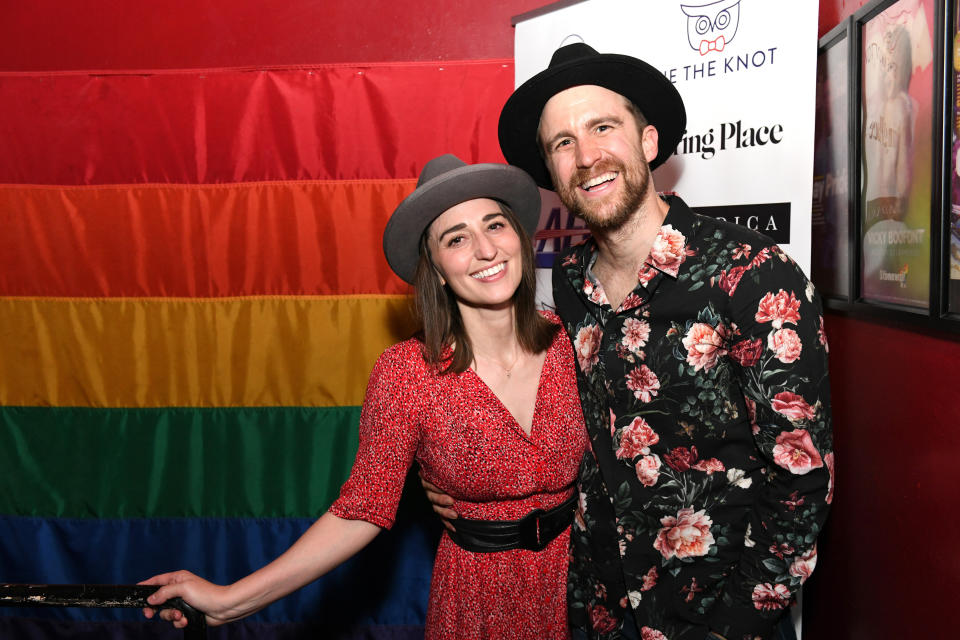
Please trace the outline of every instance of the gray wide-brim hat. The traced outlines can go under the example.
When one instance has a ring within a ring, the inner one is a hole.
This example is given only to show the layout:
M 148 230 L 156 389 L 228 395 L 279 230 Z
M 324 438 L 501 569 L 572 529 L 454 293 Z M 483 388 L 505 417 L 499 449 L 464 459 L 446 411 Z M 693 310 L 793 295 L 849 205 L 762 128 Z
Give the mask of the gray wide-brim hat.
M 468 165 L 452 154 L 446 154 L 430 160 L 421 171 L 415 191 L 401 202 L 390 217 L 383 235 L 383 249 L 389 266 L 403 280 L 412 284 L 419 259 L 419 248 L 421 236 L 432 222 L 449 208 L 472 199 L 487 198 L 502 202 L 510 208 L 530 236 L 534 236 L 540 215 L 540 194 L 535 183 L 524 170 L 504 164 L 487 163 Z
M 542 188 L 554 190 L 551 178 L 538 147 L 537 133 L 543 108 L 555 94 L 575 86 L 594 85 L 603 87 L 624 96 L 636 105 L 650 124 L 656 127 L 659 137 L 658 156 L 650 162 L 651 171 L 664 163 L 674 151 L 681 140 L 686 127 L 686 114 L 682 99 L 675 86 L 660 71 L 638 58 L 617 54 L 601 54 L 585 43 L 574 43 L 559 48 L 554 53 L 547 69 L 527 80 L 509 97 L 501 112 L 498 128 L 498 136 L 502 152 L 509 163 L 525 169 Z

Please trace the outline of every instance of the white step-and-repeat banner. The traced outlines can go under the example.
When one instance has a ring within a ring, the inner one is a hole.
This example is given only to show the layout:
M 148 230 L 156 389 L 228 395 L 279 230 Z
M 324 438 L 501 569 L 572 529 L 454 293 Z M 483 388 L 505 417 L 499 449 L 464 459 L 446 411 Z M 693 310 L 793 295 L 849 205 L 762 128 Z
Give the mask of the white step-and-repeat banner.
M 762 0 L 679 1 L 673 0 L 588 0 L 579 3 L 561 2 L 518 18 L 515 36 L 516 85 L 546 68 L 554 51 L 562 45 L 581 40 L 601 53 L 618 53 L 639 57 L 658 69 L 675 84 L 685 102 L 688 128 L 674 155 L 652 174 L 657 191 L 674 191 L 699 213 L 725 218 L 764 233 L 780 244 L 809 275 L 818 4 L 812 1 Z M 571 217 L 552 192 L 543 191 L 544 208 L 536 244 L 542 289 L 549 291 L 549 274 L 544 273 L 561 247 L 581 240 L 583 223 Z

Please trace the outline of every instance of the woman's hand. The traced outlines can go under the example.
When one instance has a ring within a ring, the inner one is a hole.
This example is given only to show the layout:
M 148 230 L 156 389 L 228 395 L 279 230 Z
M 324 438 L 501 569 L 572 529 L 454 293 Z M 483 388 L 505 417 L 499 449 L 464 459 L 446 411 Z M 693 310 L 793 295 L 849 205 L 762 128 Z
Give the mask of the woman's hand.
M 160 585 L 159 589 L 147 598 L 147 602 L 158 607 L 168 600 L 178 597 L 194 608 L 205 613 L 208 626 L 220 625 L 242 616 L 230 613 L 231 606 L 229 602 L 229 587 L 213 584 L 185 570 L 156 575 L 140 583 L 142 585 Z M 158 613 L 161 619 L 171 622 L 175 628 L 182 629 L 187 625 L 187 618 L 180 610 L 169 608 L 144 608 L 143 612 L 146 618 L 151 618 Z

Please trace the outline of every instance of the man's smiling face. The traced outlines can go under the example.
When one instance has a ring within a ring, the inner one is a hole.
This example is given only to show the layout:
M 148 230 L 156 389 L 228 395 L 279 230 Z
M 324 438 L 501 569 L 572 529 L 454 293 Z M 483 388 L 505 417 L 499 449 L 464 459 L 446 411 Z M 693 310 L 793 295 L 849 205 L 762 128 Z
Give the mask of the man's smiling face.
M 650 187 L 650 172 L 648 162 L 657 155 L 657 135 L 655 127 L 646 126 L 641 134 L 638 122 L 623 96 L 607 89 L 593 85 L 581 85 L 557 93 L 546 104 L 541 115 L 539 134 L 546 163 L 561 201 L 571 212 L 585 220 L 594 229 L 615 229 L 623 225 L 640 207 Z

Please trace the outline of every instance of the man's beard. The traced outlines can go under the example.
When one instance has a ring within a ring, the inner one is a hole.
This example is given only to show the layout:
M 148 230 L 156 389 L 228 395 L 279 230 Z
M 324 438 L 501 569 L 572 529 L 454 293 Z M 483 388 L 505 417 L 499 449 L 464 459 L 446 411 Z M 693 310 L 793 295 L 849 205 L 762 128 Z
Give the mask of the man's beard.
M 575 172 L 566 185 L 556 185 L 556 191 L 561 201 L 572 214 L 583 219 L 589 227 L 598 230 L 613 230 L 622 227 L 641 206 L 650 187 L 650 172 L 648 162 L 641 156 L 636 156 L 636 161 L 630 171 L 621 161 L 614 159 L 601 161 L 589 169 L 580 169 Z M 623 181 L 623 190 L 614 201 L 595 202 L 584 201 L 579 194 L 579 185 L 594 177 L 610 171 L 616 172 Z

